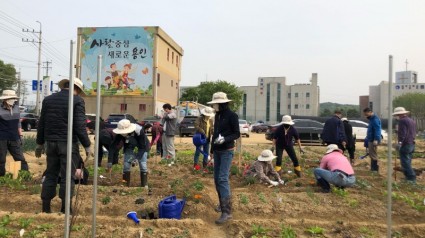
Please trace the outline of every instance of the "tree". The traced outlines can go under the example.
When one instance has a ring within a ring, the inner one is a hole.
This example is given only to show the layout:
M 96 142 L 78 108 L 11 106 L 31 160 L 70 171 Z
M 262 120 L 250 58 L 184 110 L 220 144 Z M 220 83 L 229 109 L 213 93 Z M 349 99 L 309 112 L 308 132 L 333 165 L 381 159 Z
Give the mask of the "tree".
M 361 117 L 360 114 L 360 112 L 357 108 L 357 110 L 353 108 L 351 108 L 347 110 L 346 115 L 349 118 L 357 118 Z
M 212 95 L 216 92 L 222 92 L 226 93 L 228 98 L 233 101 L 230 104 L 230 108 L 235 111 L 238 110 L 242 103 L 243 92 L 239 90 L 236 85 L 225 81 L 218 80 L 214 82 L 202 82 L 199 86 L 186 90 L 182 95 L 180 101 L 197 101 L 198 103 L 206 105 L 210 101 L 212 100 Z
M 13 65 L 11 64 L 5 64 L 1 59 L 0 61 L 0 92 L 4 90 L 5 89 L 10 89 L 14 86 L 15 86 L 17 82 L 16 75 L 16 71 Z
M 393 100 L 393 104 L 394 108 L 399 107 L 403 107 L 407 110 L 410 111 L 411 116 L 415 121 L 416 119 L 417 126 L 419 131 L 420 130 L 424 129 L 425 125 L 425 94 L 421 93 L 409 93 L 398 97 Z
M 320 114 L 321 117 L 327 117 L 332 115 L 332 111 L 331 113 L 330 109 L 327 108 L 323 110 Z

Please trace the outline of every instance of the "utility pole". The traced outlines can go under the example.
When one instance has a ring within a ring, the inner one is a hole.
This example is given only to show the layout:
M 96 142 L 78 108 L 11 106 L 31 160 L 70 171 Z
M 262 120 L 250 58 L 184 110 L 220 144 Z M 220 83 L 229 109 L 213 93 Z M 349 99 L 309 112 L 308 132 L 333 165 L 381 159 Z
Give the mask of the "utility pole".
M 406 73 L 408 70 L 408 62 L 407 58 L 405 62 L 406 66 Z
M 38 43 L 38 61 L 37 66 L 38 64 L 37 81 L 37 92 L 35 110 L 36 108 L 36 115 L 40 116 L 40 94 L 41 88 L 40 84 L 41 76 L 41 55 L 42 35 L 42 25 L 40 21 L 36 21 L 38 24 L 39 22 L 39 31 L 35 31 L 33 28 L 32 31 L 28 29 L 23 29 L 23 32 L 38 33 L 38 41 L 26 39 L 22 39 L 23 42 Z
M 43 66 L 44 64 L 47 65 L 42 67 L 45 69 L 46 69 L 46 75 L 44 76 L 49 76 L 49 69 L 53 69 L 52 68 L 51 66 L 48 66 L 52 64 L 52 61 L 45 61 L 44 63 L 43 61 Z
M 20 100 L 21 90 L 21 70 L 20 68 L 18 73 L 17 71 L 18 86 L 17 90 L 17 94 L 19 98 L 18 100 L 19 100 Z M 19 101 L 18 101 L 18 105 L 19 105 Z

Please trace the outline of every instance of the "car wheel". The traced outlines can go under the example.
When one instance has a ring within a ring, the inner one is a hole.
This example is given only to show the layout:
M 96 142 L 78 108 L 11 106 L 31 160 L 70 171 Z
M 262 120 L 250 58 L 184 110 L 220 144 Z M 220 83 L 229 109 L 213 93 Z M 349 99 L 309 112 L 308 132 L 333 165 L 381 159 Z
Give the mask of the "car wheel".
M 251 136 L 248 134 L 246 134 L 246 137 L 249 138 Z
M 27 123 L 25 127 L 25 131 L 31 131 L 32 128 L 30 123 Z
M 180 133 L 179 134 L 180 137 L 184 137 L 184 134 Z

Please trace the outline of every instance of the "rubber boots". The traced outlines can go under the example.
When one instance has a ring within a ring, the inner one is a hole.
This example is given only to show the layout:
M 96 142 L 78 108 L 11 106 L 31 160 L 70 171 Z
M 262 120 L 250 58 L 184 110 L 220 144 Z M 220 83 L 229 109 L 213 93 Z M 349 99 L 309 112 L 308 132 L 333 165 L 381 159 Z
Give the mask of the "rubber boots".
M 147 185 L 147 172 L 142 172 L 140 173 L 141 179 L 141 187 L 146 187 Z
M 372 158 L 371 163 L 371 171 L 379 172 L 379 167 L 378 162 L 377 160 L 373 160 Z
M 219 225 L 220 225 L 225 223 L 232 219 L 231 210 L 231 198 L 229 197 L 225 198 L 223 198 L 220 203 L 221 203 L 221 211 L 222 211 L 221 215 L 219 219 L 214 222 Z
M 217 213 L 220 213 L 222 211 L 221 206 L 221 198 L 219 197 L 221 197 L 219 192 L 216 193 L 218 193 L 219 203 L 214 209 Z
M 317 180 L 317 184 L 322 188 L 322 192 L 327 193 L 331 192 L 330 191 L 330 185 L 325 179 L 321 178 L 320 178 L 318 179 Z
M 123 182 L 125 182 L 128 188 L 129 186 L 130 188 L 130 183 L 131 175 L 130 171 L 126 172 L 124 172 L 123 175 Z
M 61 212 L 61 213 L 65 214 L 65 199 L 62 199 Z M 70 205 L 71 205 L 70 208 L 70 213 L 72 216 L 72 200 L 71 198 Z
M 276 172 L 280 172 L 282 168 L 280 167 L 282 166 L 275 166 L 275 170 Z
M 300 166 L 296 166 L 295 168 L 294 166 L 294 171 L 297 176 L 297 177 L 301 177 L 301 167 Z
M 45 213 L 51 213 L 51 200 L 42 200 L 42 212 Z

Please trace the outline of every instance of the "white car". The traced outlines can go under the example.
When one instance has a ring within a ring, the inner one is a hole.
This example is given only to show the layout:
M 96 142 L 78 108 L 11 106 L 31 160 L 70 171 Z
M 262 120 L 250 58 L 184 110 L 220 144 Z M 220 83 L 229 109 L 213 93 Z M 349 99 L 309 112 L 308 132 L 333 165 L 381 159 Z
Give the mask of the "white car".
M 356 140 L 359 140 L 364 141 L 367 136 L 367 131 L 368 123 L 358 120 L 351 120 L 348 122 L 352 125 L 353 131 L 353 136 L 354 134 L 356 136 Z M 388 135 L 386 131 L 385 130 L 381 130 L 381 134 L 384 141 L 387 141 Z
M 247 137 L 251 136 L 250 135 L 250 126 L 246 120 L 239 120 L 239 124 L 240 132 L 241 135 L 245 135 Z

